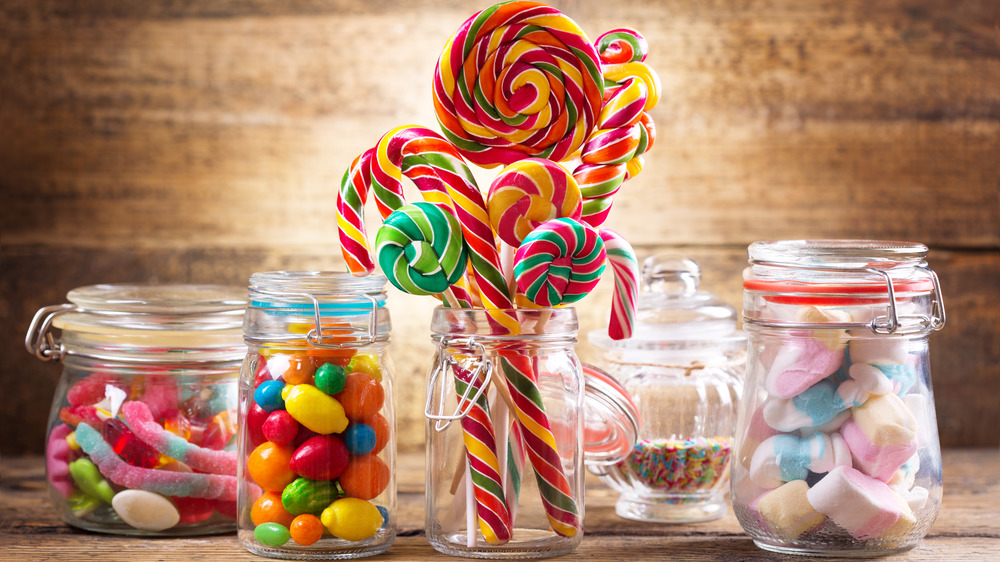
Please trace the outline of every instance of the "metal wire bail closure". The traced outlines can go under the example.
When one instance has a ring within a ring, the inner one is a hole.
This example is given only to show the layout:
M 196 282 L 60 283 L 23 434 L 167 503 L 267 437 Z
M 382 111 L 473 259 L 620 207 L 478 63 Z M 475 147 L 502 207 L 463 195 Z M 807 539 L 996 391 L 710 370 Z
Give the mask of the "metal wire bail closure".
M 319 299 L 311 293 L 301 292 L 283 292 L 255 289 L 256 293 L 278 298 L 285 297 L 297 297 L 305 299 L 312 303 L 314 316 L 314 327 L 307 332 L 306 339 L 307 343 L 315 347 L 330 349 L 339 349 L 359 347 L 365 347 L 374 343 L 378 340 L 378 300 L 370 294 L 361 294 L 364 298 L 370 302 L 371 306 L 368 315 L 368 324 L 365 334 L 365 339 L 361 342 L 351 342 L 337 343 L 327 342 L 326 339 L 336 337 L 332 335 L 328 335 L 323 333 L 321 305 Z
M 904 324 L 900 320 L 915 320 L 922 330 L 938 331 L 945 326 L 946 316 L 940 284 L 937 274 L 923 263 L 912 267 L 927 274 L 932 283 L 934 299 L 930 317 L 919 315 L 899 316 L 897 309 L 895 291 L 891 276 L 886 270 L 872 267 L 853 268 L 830 267 L 815 265 L 792 265 L 752 259 L 748 261 L 752 265 L 837 273 L 867 273 L 879 276 L 884 280 L 888 303 L 885 315 L 876 317 L 866 323 L 855 323 L 851 322 L 818 324 L 812 323 L 771 321 L 744 317 L 744 323 L 767 327 L 805 329 L 846 329 L 867 328 L 877 334 L 895 334 Z
M 25 346 L 27 351 L 43 361 L 61 360 L 65 352 L 64 346 L 55 340 L 53 334 L 49 331 L 55 318 L 65 313 L 77 310 L 77 306 L 72 304 L 63 304 L 44 307 L 38 310 L 32 319 L 25 337 Z
M 424 412 L 425 417 L 435 421 L 434 429 L 438 432 L 443 432 L 455 421 L 466 417 L 489 385 L 493 375 L 493 364 L 486 356 L 486 348 L 473 337 L 468 337 L 465 346 L 478 349 L 478 353 L 475 357 L 478 361 L 478 365 L 473 375 L 473 380 L 482 378 L 482 383 L 473 395 L 469 395 L 475 385 L 469 384 L 460 399 L 459 404 L 451 415 L 431 412 L 431 404 L 438 379 L 447 366 L 459 364 L 445 350 L 450 344 L 449 338 L 443 338 L 440 345 L 438 359 L 428 381 L 427 395 Z M 442 377 L 441 390 L 441 395 L 444 396 L 446 385 Z M 444 402 L 442 399 L 442 411 Z

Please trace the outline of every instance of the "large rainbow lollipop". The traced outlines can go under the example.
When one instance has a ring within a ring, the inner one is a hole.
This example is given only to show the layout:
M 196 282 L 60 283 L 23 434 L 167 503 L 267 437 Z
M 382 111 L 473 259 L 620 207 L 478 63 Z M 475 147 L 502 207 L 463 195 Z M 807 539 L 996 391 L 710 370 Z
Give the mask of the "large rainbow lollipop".
M 532 155 L 560 162 L 580 148 L 596 125 L 603 99 L 603 81 L 597 52 L 577 24 L 555 8 L 535 2 L 516 1 L 497 4 L 478 13 L 466 21 L 446 45 L 439 59 L 434 75 L 434 103 L 438 120 L 445 135 L 471 162 L 486 167 L 509 164 Z

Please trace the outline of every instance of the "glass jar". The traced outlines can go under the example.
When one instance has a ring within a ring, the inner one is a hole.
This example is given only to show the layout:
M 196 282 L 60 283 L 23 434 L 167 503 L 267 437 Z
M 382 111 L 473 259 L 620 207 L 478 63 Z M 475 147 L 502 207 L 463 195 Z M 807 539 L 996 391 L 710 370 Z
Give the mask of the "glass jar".
M 239 380 L 239 448 L 238 539 L 251 553 L 278 558 L 301 559 L 355 558 L 381 553 L 390 547 L 396 535 L 395 446 L 393 407 L 393 367 L 387 351 L 391 326 L 382 276 L 355 277 L 344 273 L 304 272 L 262 272 L 250 277 L 250 305 L 245 316 L 244 333 L 248 349 Z
M 733 465 L 732 507 L 745 530 L 761 548 L 784 553 L 831 556 L 875 556 L 910 549 L 925 536 L 939 512 L 942 493 L 941 458 L 931 386 L 927 336 L 944 325 L 945 315 L 937 277 L 925 264 L 926 246 L 903 242 L 819 240 L 753 243 L 749 248 L 750 267 L 744 273 L 744 326 L 750 337 L 746 389 L 737 432 L 738 462 Z
M 104 533 L 153 536 L 178 536 L 230 532 L 235 529 L 236 473 L 236 381 L 245 349 L 240 332 L 246 300 L 242 288 L 205 285 L 104 285 L 84 286 L 68 292 L 68 303 L 38 310 L 26 337 L 26 348 L 41 359 L 62 361 L 63 369 L 49 416 L 46 450 L 47 489 L 60 518 L 72 526 Z M 51 329 L 62 330 L 57 338 Z
M 612 464 L 627 454 L 635 438 L 635 414 L 621 388 L 593 373 L 587 376 L 575 353 L 577 321 L 574 308 L 488 311 L 480 309 L 436 308 L 430 328 L 438 350 L 428 378 L 427 402 L 426 535 L 433 548 L 451 555 L 482 558 L 539 558 L 571 552 L 582 540 L 584 512 L 584 463 Z M 498 315 L 513 316 L 520 326 L 520 334 L 508 335 L 496 320 Z
M 698 263 L 679 255 L 664 254 L 648 258 L 643 264 L 641 288 L 637 306 L 636 325 L 631 339 L 613 340 L 601 331 L 590 333 L 590 343 L 606 350 L 599 364 L 624 385 L 639 411 L 639 437 L 628 458 L 599 474 L 604 482 L 620 493 L 615 512 L 625 519 L 655 522 L 696 522 L 714 520 L 725 514 L 730 468 L 745 359 L 746 336 L 737 329 L 735 309 L 716 296 L 698 289 L 701 275 Z

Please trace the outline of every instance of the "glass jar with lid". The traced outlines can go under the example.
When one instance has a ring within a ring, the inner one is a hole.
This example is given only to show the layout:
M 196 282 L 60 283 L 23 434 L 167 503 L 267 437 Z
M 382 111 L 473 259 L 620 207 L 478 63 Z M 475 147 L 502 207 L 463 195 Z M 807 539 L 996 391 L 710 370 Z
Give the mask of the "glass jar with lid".
M 175 536 L 230 532 L 235 529 L 236 501 L 236 381 L 245 350 L 241 330 L 246 300 L 243 288 L 208 285 L 107 285 L 82 286 L 67 293 L 68 304 L 42 308 L 36 315 L 26 337 L 27 349 L 41 359 L 61 361 L 64 367 L 53 401 L 47 430 L 46 467 L 48 493 L 60 517 L 70 525 L 97 532 L 132 535 Z
M 699 288 L 701 274 L 699 264 L 681 255 L 665 254 L 649 257 L 644 263 L 633 338 L 615 341 L 599 330 L 590 334 L 590 343 L 604 350 L 600 364 L 626 388 L 638 410 L 640 423 L 638 438 L 629 457 L 599 473 L 603 481 L 620 493 L 615 513 L 630 520 L 657 522 L 699 522 L 720 518 L 726 511 L 726 496 L 745 357 L 745 336 L 737 328 L 735 309 L 718 297 Z
M 345 273 L 313 272 L 258 272 L 250 277 L 250 305 L 245 316 L 244 335 L 248 347 L 239 382 L 239 449 L 238 538 L 248 551 L 264 556 L 291 559 L 347 559 L 379 554 L 389 548 L 396 535 L 395 448 L 393 397 L 394 368 L 387 351 L 391 326 L 382 276 L 355 277 Z
M 944 326 L 945 316 L 937 275 L 926 266 L 927 247 L 916 243 L 842 240 L 800 240 L 753 243 L 749 248 L 750 265 L 744 272 L 744 326 L 749 336 L 746 388 L 737 435 L 738 462 L 733 467 L 732 501 L 737 518 L 758 546 L 771 551 L 818 556 L 874 556 L 910 549 L 925 536 L 940 510 L 942 489 L 941 460 L 931 386 L 928 335 Z
M 635 438 L 635 412 L 623 390 L 599 371 L 582 366 L 575 352 L 578 325 L 574 308 L 493 310 L 438 307 L 434 313 L 430 329 L 438 349 L 428 376 L 427 404 L 426 536 L 437 551 L 457 556 L 480 558 L 541 558 L 570 553 L 582 541 L 584 513 L 584 466 L 614 464 L 627 453 Z M 520 331 L 511 335 L 496 319 L 497 314 L 514 319 Z

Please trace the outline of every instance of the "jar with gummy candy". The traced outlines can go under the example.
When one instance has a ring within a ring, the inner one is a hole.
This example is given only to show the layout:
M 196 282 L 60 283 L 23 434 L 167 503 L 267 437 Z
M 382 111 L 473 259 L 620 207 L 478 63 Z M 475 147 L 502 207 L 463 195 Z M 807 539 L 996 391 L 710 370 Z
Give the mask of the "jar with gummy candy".
M 942 487 L 941 460 L 930 375 L 928 335 L 944 326 L 945 316 L 937 275 L 926 266 L 927 247 L 915 243 L 838 240 L 756 242 L 749 247 L 750 267 L 744 271 L 744 329 L 750 334 L 746 389 L 737 430 L 737 459 L 733 467 L 732 506 L 744 529 L 762 549 L 815 556 L 871 556 L 903 551 L 915 546 L 933 525 L 941 505 Z
M 47 490 L 60 517 L 70 525 L 93 531 L 126 535 L 177 536 L 229 532 L 235 530 L 236 502 L 236 381 L 246 349 L 240 333 L 246 301 L 243 288 L 206 285 L 96 285 L 77 288 L 67 294 L 68 304 L 43 308 L 36 314 L 26 338 L 27 349 L 41 359 L 62 361 L 63 369 L 49 416 L 46 450 Z
M 387 352 L 391 325 L 382 276 L 355 277 L 344 273 L 306 272 L 260 272 L 250 277 L 250 305 L 245 316 L 244 335 L 248 348 L 239 381 L 239 444 L 238 539 L 251 553 L 278 558 L 303 559 L 353 558 L 382 553 L 395 539 L 395 445 L 393 407 L 393 367 Z
M 701 276 L 698 263 L 679 255 L 663 254 L 649 257 L 644 263 L 633 338 L 614 341 L 601 331 L 591 332 L 589 342 L 605 350 L 599 363 L 622 383 L 637 406 L 640 422 L 638 439 L 627 459 L 599 473 L 603 481 L 620 493 L 615 512 L 626 519 L 654 522 L 698 522 L 718 519 L 725 514 L 730 469 L 745 357 L 746 337 L 737 328 L 735 309 L 713 294 L 698 288 Z
M 605 374 L 581 364 L 575 353 L 577 321 L 574 308 L 497 310 L 438 307 L 433 314 L 431 329 L 438 350 L 429 374 L 427 395 L 426 536 L 434 549 L 450 555 L 478 558 L 540 558 L 570 553 L 583 538 L 585 464 L 613 464 L 626 455 L 635 439 L 635 413 L 624 390 Z M 519 334 L 513 334 L 497 321 L 500 317 L 517 323 Z

